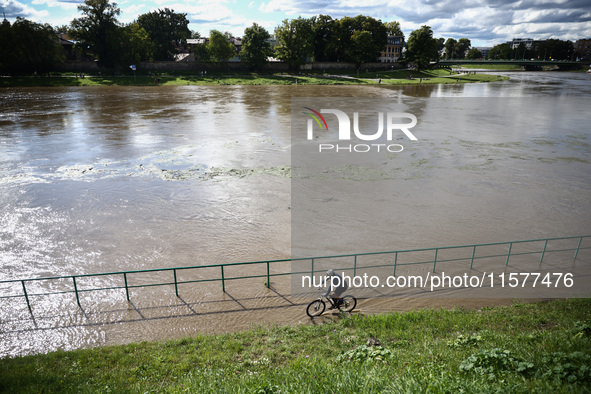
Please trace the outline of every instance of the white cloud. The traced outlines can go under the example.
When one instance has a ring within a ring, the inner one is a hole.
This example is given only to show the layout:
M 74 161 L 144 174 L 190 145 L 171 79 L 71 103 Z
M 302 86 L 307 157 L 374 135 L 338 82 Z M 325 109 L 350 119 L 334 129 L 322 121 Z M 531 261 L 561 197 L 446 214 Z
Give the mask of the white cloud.
M 47 10 L 39 10 L 26 4 L 13 0 L 9 0 L 0 2 L 0 8 L 5 15 L 7 19 L 12 20 L 16 19 L 17 16 L 25 18 L 36 22 L 40 22 L 47 23 L 49 14 Z
M 302 10 L 300 6 L 296 5 L 296 3 L 288 0 L 270 0 L 268 3 L 262 2 L 259 7 L 259 11 L 266 13 L 279 12 L 284 13 L 288 15 L 294 15 L 302 13 Z

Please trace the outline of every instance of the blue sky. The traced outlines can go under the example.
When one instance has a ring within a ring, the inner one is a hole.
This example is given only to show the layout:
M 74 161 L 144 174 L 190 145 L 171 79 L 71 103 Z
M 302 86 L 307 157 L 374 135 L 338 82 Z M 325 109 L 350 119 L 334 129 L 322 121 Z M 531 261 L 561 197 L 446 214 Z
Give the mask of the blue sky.
M 338 0 L 309 0 L 294 1 L 288 0 L 239 1 L 225 0 L 156 0 L 140 1 L 122 0 L 116 2 L 121 11 L 119 22 L 126 23 L 133 21 L 138 15 L 161 8 L 168 8 L 178 12 L 186 13 L 190 23 L 189 28 L 207 37 L 211 29 L 228 31 L 237 36 L 241 36 L 245 28 L 255 22 L 272 32 L 283 19 L 324 14 L 337 18 L 362 14 L 386 21 L 399 21 L 406 36 L 413 30 L 425 24 L 432 27 L 435 37 L 469 38 L 474 46 L 492 45 L 507 41 L 515 37 L 540 39 L 555 38 L 573 40 L 591 37 L 591 9 L 589 0 L 523 0 L 519 1 L 499 0 Z M 12 21 L 19 16 L 35 21 L 57 25 L 67 24 L 80 15 L 76 7 L 84 1 L 78 0 L 0 0 L 0 11 L 5 13 L 8 20 Z

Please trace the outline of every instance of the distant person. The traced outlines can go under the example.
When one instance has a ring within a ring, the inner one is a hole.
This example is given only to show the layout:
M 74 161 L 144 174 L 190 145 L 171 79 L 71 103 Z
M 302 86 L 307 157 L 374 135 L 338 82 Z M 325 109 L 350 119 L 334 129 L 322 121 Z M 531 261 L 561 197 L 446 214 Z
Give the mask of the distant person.
M 325 285 L 328 284 L 328 287 L 326 291 L 327 296 L 329 296 L 335 301 L 334 307 L 340 306 L 343 302 L 342 295 L 348 288 L 346 281 L 344 281 L 342 277 L 332 269 L 329 269 L 326 274 Z

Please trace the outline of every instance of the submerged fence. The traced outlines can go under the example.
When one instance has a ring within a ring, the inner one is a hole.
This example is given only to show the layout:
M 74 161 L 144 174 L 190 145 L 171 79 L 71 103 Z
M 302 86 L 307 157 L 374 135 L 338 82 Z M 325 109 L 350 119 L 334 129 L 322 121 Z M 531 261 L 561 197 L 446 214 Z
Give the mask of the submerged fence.
M 495 258 L 503 258 L 507 267 L 512 256 L 539 254 L 539 262 L 542 262 L 546 254 L 558 252 L 574 252 L 573 258 L 576 259 L 580 250 L 591 249 L 591 245 L 582 247 L 583 240 L 591 237 L 591 235 L 492 243 L 389 251 L 286 259 L 218 264 L 156 269 L 136 270 L 91 274 L 72 275 L 0 281 L 0 286 L 14 289 L 19 288 L 23 291 L 18 294 L 1 295 L 0 299 L 23 298 L 32 314 L 31 300 L 33 297 L 72 293 L 77 303 L 81 308 L 80 293 L 110 290 L 124 290 L 127 300 L 131 302 L 130 289 L 158 286 L 174 286 L 175 294 L 179 297 L 179 286 L 184 284 L 210 282 L 221 282 L 221 290 L 226 293 L 226 282 L 233 280 L 239 280 L 257 278 L 262 278 L 266 279 L 265 286 L 270 287 L 272 277 L 308 274 L 313 275 L 326 270 L 318 267 L 318 263 L 331 259 L 351 259 L 351 265 L 344 267 L 332 267 L 341 270 L 352 271 L 355 277 L 359 268 L 391 268 L 394 276 L 398 267 L 403 266 L 426 264 L 431 265 L 434 273 L 438 264 L 464 261 L 468 262 L 471 270 L 476 260 Z M 129 278 L 134 275 L 155 272 L 171 272 L 170 278 L 167 282 L 136 285 L 129 284 Z M 123 285 L 106 287 L 90 287 L 80 288 L 79 281 L 86 278 L 98 278 L 107 276 L 123 278 Z M 58 282 L 71 281 L 71 288 L 67 290 L 60 290 L 44 292 L 29 292 L 30 284 L 43 281 Z M 228 276 L 227 270 L 231 267 L 248 266 L 261 266 L 266 270 L 261 274 L 241 276 Z M 190 270 L 217 270 L 216 276 L 192 280 L 179 280 L 179 272 Z M 358 259 L 364 256 L 385 256 L 393 256 L 393 261 L 387 264 L 367 265 L 359 266 Z M 271 266 L 290 262 L 302 262 L 297 267 L 306 266 L 305 262 L 309 262 L 309 267 L 304 271 L 294 271 L 293 266 L 291 272 L 271 272 Z M 401 262 L 399 256 L 408 255 L 419 252 L 423 255 L 432 251 L 432 258 L 413 260 Z M 488 247 L 506 247 L 506 252 L 480 255 L 478 251 Z M 441 259 L 441 251 L 454 250 L 467 253 L 459 257 Z M 572 247 L 553 249 L 551 244 L 572 239 Z M 534 245 L 534 250 L 516 252 L 513 245 Z

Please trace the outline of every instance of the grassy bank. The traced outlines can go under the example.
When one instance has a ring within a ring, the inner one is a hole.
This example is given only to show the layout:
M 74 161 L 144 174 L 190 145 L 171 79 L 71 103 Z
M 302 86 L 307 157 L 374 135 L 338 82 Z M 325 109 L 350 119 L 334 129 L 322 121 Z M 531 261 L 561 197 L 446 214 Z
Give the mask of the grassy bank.
M 0 78 L 0 87 L 41 87 L 64 86 L 129 86 L 220 85 L 349 85 L 394 84 L 446 83 L 488 82 L 500 80 L 496 76 L 477 74 L 469 75 L 453 74 L 446 70 L 429 70 L 421 72 L 402 70 L 365 73 L 351 75 L 339 74 L 334 75 L 306 73 L 302 75 L 278 74 L 258 74 L 238 73 L 234 74 L 210 72 L 205 76 L 200 75 L 163 73 L 157 77 L 146 75 L 99 76 L 91 75 L 82 77 L 72 73 L 53 73 L 49 76 L 26 76 L 4 77 Z
M 263 327 L 240 333 L 202 336 L 163 343 L 144 343 L 0 360 L 0 391 L 11 392 L 242 392 L 262 393 L 349 392 L 589 392 L 591 385 L 591 299 L 573 299 L 533 304 L 515 304 L 509 307 L 484 308 L 480 310 L 424 310 L 376 316 L 344 316 L 315 325 L 292 327 Z M 376 338 L 382 346 L 367 346 L 368 338 Z
M 520 70 L 523 68 L 519 65 L 511 64 L 459 64 L 451 66 L 452 68 L 475 69 L 480 69 L 501 70 Z

